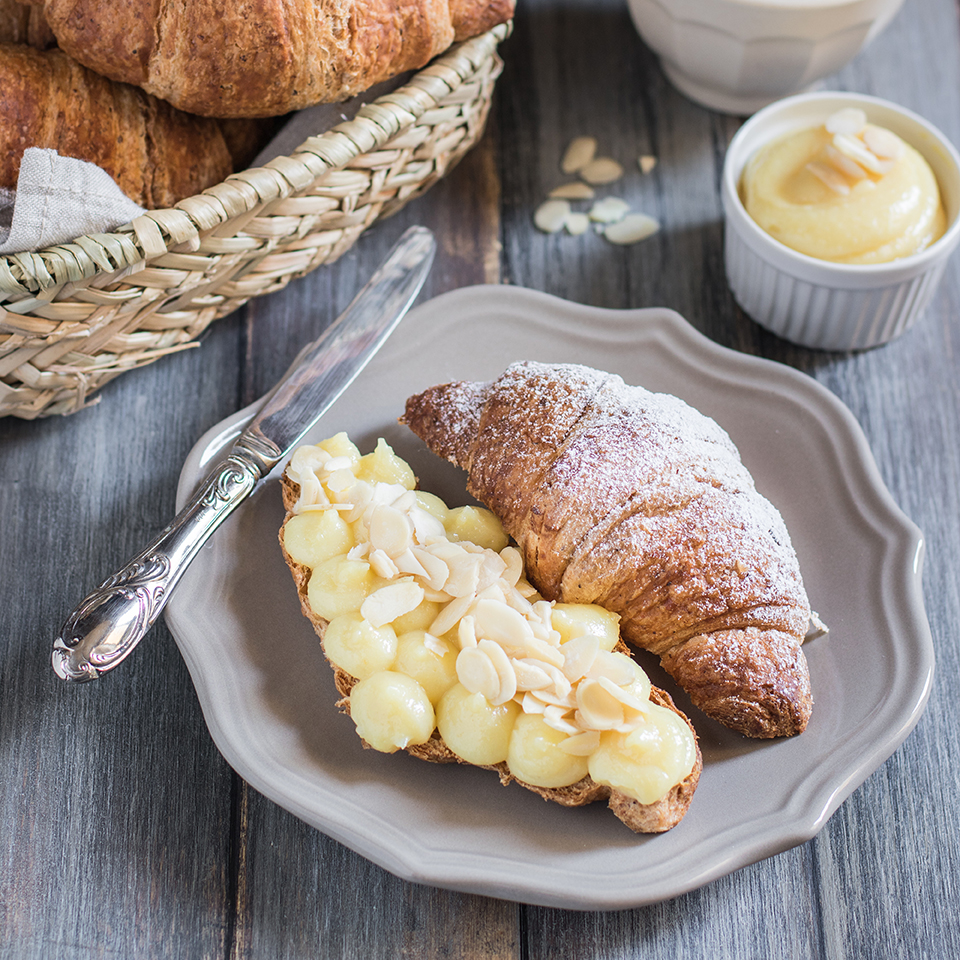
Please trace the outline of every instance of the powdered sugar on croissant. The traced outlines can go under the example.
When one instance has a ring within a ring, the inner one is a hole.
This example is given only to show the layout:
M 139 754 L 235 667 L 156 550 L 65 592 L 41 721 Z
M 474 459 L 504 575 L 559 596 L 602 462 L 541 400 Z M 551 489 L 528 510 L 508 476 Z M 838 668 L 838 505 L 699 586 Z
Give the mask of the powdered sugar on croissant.
M 600 604 L 620 614 L 624 638 L 659 655 L 663 665 L 706 714 L 751 737 L 796 735 L 806 727 L 812 705 L 807 666 L 801 647 L 811 614 L 791 540 L 777 508 L 759 494 L 732 441 L 719 425 L 677 398 L 625 384 L 622 378 L 579 365 L 514 364 L 491 383 L 453 383 L 434 387 L 408 400 L 404 421 L 436 453 L 468 471 L 468 491 L 495 512 L 521 548 L 530 578 L 547 599 Z

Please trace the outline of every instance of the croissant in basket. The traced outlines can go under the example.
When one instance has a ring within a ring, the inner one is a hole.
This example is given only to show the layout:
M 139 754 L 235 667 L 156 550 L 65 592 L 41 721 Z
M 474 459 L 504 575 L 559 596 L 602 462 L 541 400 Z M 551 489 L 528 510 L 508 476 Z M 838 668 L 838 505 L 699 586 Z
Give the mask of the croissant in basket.
M 233 169 L 233 158 L 219 121 L 186 114 L 132 86 L 113 82 L 83 67 L 57 49 L 39 51 L 25 44 L 0 43 L 0 187 L 16 189 L 23 152 L 29 147 L 56 149 L 60 154 L 97 164 L 112 176 L 124 193 L 143 207 L 166 208 L 223 180 Z
M 477 35 L 512 17 L 514 0 L 340 0 L 336 4 L 314 0 L 249 0 L 243 3 L 204 0 L 176 3 L 136 0 L 110 4 L 101 0 L 28 0 L 40 6 L 60 47 L 81 63 L 104 76 L 139 87 L 189 113 L 221 118 L 278 116 L 320 102 L 339 102 L 407 71 L 420 68 L 455 41 Z
M 801 646 L 812 617 L 796 557 L 780 513 L 758 493 L 729 436 L 714 422 L 676 398 L 627 385 L 619 377 L 580 366 L 525 363 L 512 364 L 500 378 L 490 383 L 451 383 L 434 387 L 407 400 L 404 422 L 436 453 L 469 472 L 468 491 L 495 513 L 520 547 L 531 580 L 547 599 L 600 604 L 620 614 L 622 635 L 631 643 L 660 655 L 662 665 L 706 715 L 751 737 L 789 736 L 805 729 L 812 707 L 808 670 Z

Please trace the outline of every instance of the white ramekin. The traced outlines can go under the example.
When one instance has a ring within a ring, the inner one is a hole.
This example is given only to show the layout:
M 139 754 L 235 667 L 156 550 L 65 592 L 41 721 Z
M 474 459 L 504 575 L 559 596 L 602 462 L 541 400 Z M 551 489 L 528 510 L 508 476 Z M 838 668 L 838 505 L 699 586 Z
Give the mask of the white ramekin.
M 709 108 L 745 116 L 779 98 L 803 91 L 843 67 L 884 29 L 902 5 L 903 0 L 628 0 L 631 17 L 642 38 L 658 55 L 668 79 L 687 97 Z
M 865 95 L 821 91 L 787 98 L 763 109 L 744 124 L 732 140 L 726 154 L 721 187 L 725 224 L 724 241 L 727 278 L 736 301 L 753 320 L 789 341 L 809 347 L 833 350 L 855 350 L 878 346 L 902 334 L 921 317 L 939 282 L 949 257 L 960 240 L 960 155 L 943 134 L 921 117 L 888 101 Z M 870 122 L 890 129 L 926 157 L 938 181 L 949 227 L 940 239 L 920 253 L 885 264 L 867 265 L 838 264 L 803 255 L 772 238 L 746 212 L 737 189 L 746 162 L 762 145 L 790 131 L 822 124 L 830 114 L 844 107 L 863 108 Z

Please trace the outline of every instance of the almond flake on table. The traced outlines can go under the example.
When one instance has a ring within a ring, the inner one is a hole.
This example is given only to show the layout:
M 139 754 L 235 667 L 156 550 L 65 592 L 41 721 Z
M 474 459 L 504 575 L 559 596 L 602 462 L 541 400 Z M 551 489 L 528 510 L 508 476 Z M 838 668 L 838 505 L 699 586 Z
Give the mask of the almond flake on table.
M 614 159 L 607 157 L 598 157 L 582 167 L 577 171 L 580 177 L 591 185 L 599 185 L 608 184 L 620 179 L 623 175 L 623 167 Z
M 550 199 L 541 204 L 534 213 L 534 222 L 538 229 L 547 233 L 555 233 L 562 229 L 571 212 L 570 203 L 564 199 Z
M 637 163 L 639 168 L 643 174 L 648 174 L 654 169 L 657 164 L 657 157 L 650 155 L 642 155 L 638 158 Z
M 594 159 L 597 147 L 597 140 L 592 137 L 583 136 L 576 138 L 570 142 L 561 160 L 561 170 L 566 174 L 576 173 Z
M 595 196 L 595 192 L 592 187 L 587 184 L 580 181 L 572 181 L 554 188 L 548 195 L 550 198 L 559 199 L 565 199 L 586 200 L 591 199 Z
M 605 227 L 604 234 L 610 242 L 621 245 L 630 245 L 652 236 L 660 230 L 660 223 L 654 218 L 642 213 L 629 213 L 621 220 Z
M 569 234 L 577 236 L 584 233 L 589 229 L 590 223 L 590 218 L 586 213 L 580 212 L 571 212 L 567 217 L 564 224 L 566 230 Z
M 610 224 L 622 220 L 630 211 L 629 204 L 620 198 L 613 196 L 608 196 L 594 203 L 589 212 L 589 219 L 598 223 Z

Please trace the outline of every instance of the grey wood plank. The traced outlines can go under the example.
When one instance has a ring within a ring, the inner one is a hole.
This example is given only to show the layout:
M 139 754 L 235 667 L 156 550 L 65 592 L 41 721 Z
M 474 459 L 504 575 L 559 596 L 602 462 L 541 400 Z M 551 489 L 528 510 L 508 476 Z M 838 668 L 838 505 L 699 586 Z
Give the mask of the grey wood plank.
M 0 562 L 0 769 L 0 957 L 219 955 L 226 915 L 225 867 L 229 845 L 231 774 L 209 740 L 189 677 L 167 631 L 160 625 L 125 666 L 100 683 L 67 687 L 50 668 L 50 645 L 68 609 L 152 536 L 171 516 L 177 473 L 193 438 L 231 409 L 236 395 L 236 368 L 214 344 L 205 353 L 174 357 L 114 381 L 100 405 L 72 417 L 33 423 L 0 421 L 0 508 L 6 518 Z

